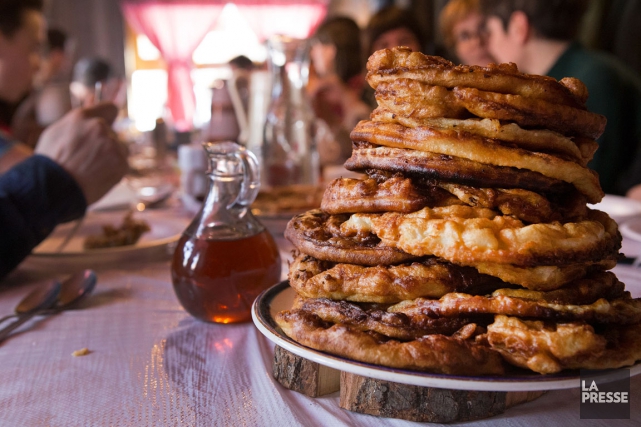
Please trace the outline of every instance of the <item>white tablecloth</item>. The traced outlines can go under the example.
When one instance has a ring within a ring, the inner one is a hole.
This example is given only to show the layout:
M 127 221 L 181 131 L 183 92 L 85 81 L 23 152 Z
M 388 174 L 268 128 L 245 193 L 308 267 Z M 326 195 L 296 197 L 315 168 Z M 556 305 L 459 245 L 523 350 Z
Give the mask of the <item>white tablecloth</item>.
M 133 263 L 98 272 L 99 282 L 93 295 L 78 309 L 47 318 L 39 318 L 21 328 L 21 332 L 0 344 L 0 426 L 332 426 L 409 426 L 417 424 L 401 420 L 381 419 L 340 409 L 338 393 L 315 399 L 284 389 L 271 376 L 273 345 L 259 333 L 251 323 L 236 325 L 207 324 L 193 319 L 179 305 L 171 285 L 168 261 L 143 264 Z M 641 421 L 641 375 L 631 381 L 632 421 L 579 420 L 579 388 L 571 390 L 552 391 L 535 401 L 509 409 L 502 415 L 474 423 L 481 426 L 618 425 L 638 425 Z M 36 284 L 31 273 L 20 270 L 0 284 L 0 314 L 10 313 L 15 305 Z M 636 297 L 641 297 L 641 270 L 623 266 L 615 270 Z M 91 352 L 84 357 L 73 357 L 70 353 L 85 347 Z M 285 255 L 289 248 L 279 239 Z

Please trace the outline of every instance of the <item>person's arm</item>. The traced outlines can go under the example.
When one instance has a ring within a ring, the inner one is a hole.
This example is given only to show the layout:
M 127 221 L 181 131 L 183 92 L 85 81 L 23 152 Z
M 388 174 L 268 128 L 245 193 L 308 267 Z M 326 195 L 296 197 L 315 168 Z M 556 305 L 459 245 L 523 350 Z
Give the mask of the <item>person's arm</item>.
M 3 137 L 2 141 L 3 147 L 0 151 L 0 175 L 4 173 L 33 154 L 33 150 L 25 145 L 20 143 L 7 141 Z
M 73 178 L 57 163 L 45 156 L 34 155 L 15 166 L 0 177 L 0 279 L 14 268 L 43 240 L 48 236 L 56 225 L 82 216 L 87 206 L 82 190 Z
M 88 205 L 98 200 L 123 177 L 127 169 L 127 149 L 119 141 L 110 127 L 117 113 L 117 108 L 112 104 L 100 104 L 92 108 L 75 110 L 47 128 L 41 137 L 36 150 L 37 154 L 18 164 L 0 177 L 0 278 L 7 274 L 41 241 L 59 224 L 81 216 Z

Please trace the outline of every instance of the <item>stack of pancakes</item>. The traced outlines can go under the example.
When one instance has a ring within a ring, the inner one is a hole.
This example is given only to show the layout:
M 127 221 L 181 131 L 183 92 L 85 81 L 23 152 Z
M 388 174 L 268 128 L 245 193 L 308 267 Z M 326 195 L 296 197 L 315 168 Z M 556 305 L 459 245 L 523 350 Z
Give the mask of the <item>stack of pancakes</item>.
M 345 168 L 366 173 L 363 179 L 336 179 L 327 186 L 320 209 L 293 217 L 285 233 L 298 252 L 290 266 L 289 279 L 298 296 L 291 310 L 278 313 L 276 321 L 286 335 L 305 346 L 359 361 L 392 367 L 462 375 L 500 375 L 519 367 L 546 374 L 568 369 L 598 369 L 628 366 L 641 359 L 641 300 L 633 299 L 613 273 L 622 240 L 615 222 L 605 213 L 587 208 L 587 203 L 598 203 L 603 196 L 597 174 L 586 167 L 597 147 L 595 140 L 604 130 L 605 117 L 586 111 L 587 89 L 577 78 L 556 79 L 519 73 L 514 63 L 479 67 L 455 66 L 447 60 L 398 48 L 374 52 L 368 62 L 368 81 L 375 90 L 378 108 L 352 131 L 353 153 Z

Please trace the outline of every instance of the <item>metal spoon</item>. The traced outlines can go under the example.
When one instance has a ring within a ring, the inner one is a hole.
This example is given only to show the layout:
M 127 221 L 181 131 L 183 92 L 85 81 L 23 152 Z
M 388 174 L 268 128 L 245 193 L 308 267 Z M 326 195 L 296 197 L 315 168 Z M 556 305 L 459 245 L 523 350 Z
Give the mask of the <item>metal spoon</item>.
M 71 276 L 62 283 L 61 291 L 58 297 L 56 304 L 49 310 L 41 314 L 51 314 L 48 312 L 58 312 L 70 308 L 92 292 L 97 282 L 95 271 L 88 269 L 76 273 Z
M 92 270 L 85 270 L 74 274 L 64 281 L 61 286 L 59 284 L 59 291 L 55 296 L 53 302 L 47 305 L 35 307 L 26 301 L 32 299 L 31 293 L 15 308 L 16 314 L 8 316 L 0 319 L 0 323 L 5 320 L 16 315 L 19 319 L 0 331 L 0 342 L 12 331 L 34 316 L 40 314 L 54 314 L 71 307 L 77 303 L 93 291 L 97 282 L 97 278 L 95 274 Z M 35 290 L 32 294 L 36 294 Z M 34 302 L 36 297 L 34 296 Z
M 45 285 L 36 289 L 21 301 L 16 308 L 16 313 L 18 313 L 18 320 L 10 324 L 6 327 L 0 330 L 0 342 L 11 332 L 34 316 L 39 312 L 48 308 L 54 305 L 61 290 L 61 284 L 57 281 L 52 281 Z M 12 317 L 14 315 L 6 317 Z

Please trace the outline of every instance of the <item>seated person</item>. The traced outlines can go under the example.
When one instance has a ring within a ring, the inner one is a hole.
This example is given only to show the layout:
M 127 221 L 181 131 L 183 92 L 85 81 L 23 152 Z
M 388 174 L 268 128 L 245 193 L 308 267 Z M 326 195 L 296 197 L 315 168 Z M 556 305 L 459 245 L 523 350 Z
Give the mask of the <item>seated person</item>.
M 328 19 L 320 25 L 315 34 L 310 52 L 312 67 L 308 89 L 316 116 L 326 124 L 332 133 L 330 137 L 321 139 L 318 144 L 318 148 L 321 164 L 342 164 L 351 154 L 351 141 L 348 135 L 359 121 L 368 118 L 371 110 L 359 97 L 364 82 L 363 63 L 360 41 L 360 28 L 351 18 L 337 16 Z
M 85 107 L 94 105 L 102 101 L 110 101 L 120 105 L 120 98 L 122 95 L 122 84 L 109 63 L 101 58 L 87 57 L 79 60 L 74 66 L 73 71 L 72 80 L 69 87 L 71 94 L 71 100 L 74 107 L 80 106 Z
M 366 53 L 368 57 L 377 50 L 401 46 L 405 46 L 417 52 L 424 52 L 423 47 L 425 40 L 425 31 L 410 11 L 394 6 L 389 6 L 381 9 L 371 17 L 365 30 L 365 36 L 367 49 Z M 377 105 L 374 95 L 374 91 L 369 85 L 365 85 L 361 97 L 370 107 L 373 111 Z
M 487 45 L 484 16 L 479 13 L 479 0 L 450 0 L 441 11 L 439 18 L 440 30 L 447 48 L 454 57 L 456 62 L 467 65 L 474 65 L 485 66 L 495 61 L 488 52 Z
M 114 104 L 101 104 L 91 108 L 72 111 L 45 130 L 39 140 L 36 153 L 12 140 L 8 132 L 0 132 L 0 237 L 0 280 L 13 269 L 60 223 L 82 217 L 88 204 L 96 201 L 121 179 L 127 169 L 126 148 L 118 141 L 110 127 L 118 112 Z M 39 47 L 44 38 L 44 21 L 42 0 L 8 0 L 0 3 L 0 99 L 8 104 L 16 103 L 30 90 L 38 61 Z
M 51 27 L 47 32 L 46 46 L 40 69 L 34 79 L 34 88 L 28 96 L 19 105 L 12 119 L 11 130 L 14 137 L 23 143 L 33 148 L 44 128 L 60 118 L 71 109 L 71 103 L 69 89 L 69 71 L 70 66 L 67 37 L 63 31 Z
M 423 45 L 425 41 L 425 31 L 414 17 L 410 11 L 394 6 L 389 6 L 381 9 L 371 17 L 365 30 L 367 42 L 367 54 L 370 55 L 377 50 L 399 46 L 406 46 L 410 48 L 414 51 L 423 51 Z
M 480 0 L 481 12 L 487 17 L 488 45 L 491 54 L 500 62 L 514 62 L 524 73 L 548 75 L 558 80 L 564 77 L 574 77 L 580 79 L 588 89 L 587 109 L 605 116 L 607 120 L 605 131 L 598 140 L 599 148 L 588 166 L 599 174 L 601 185 L 606 193 L 624 195 L 631 185 L 626 179 L 635 154 L 641 145 L 641 78 L 614 57 L 604 53 L 587 50 L 574 41 L 587 5 L 587 0 L 569 0 L 552 2 L 541 0 Z

